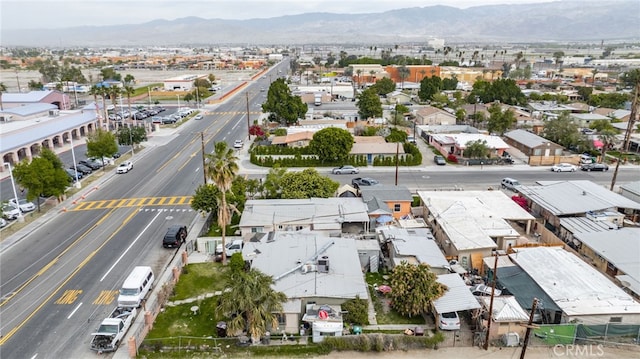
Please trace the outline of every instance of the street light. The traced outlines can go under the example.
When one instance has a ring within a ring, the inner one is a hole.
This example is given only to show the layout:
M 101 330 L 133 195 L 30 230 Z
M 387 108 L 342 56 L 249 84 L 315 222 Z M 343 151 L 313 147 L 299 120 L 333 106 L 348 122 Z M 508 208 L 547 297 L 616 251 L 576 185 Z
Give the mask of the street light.
M 128 125 L 129 131 L 130 143 L 131 147 L 132 157 L 133 159 L 134 153 L 134 146 L 132 138 L 132 130 L 133 120 L 132 123 Z M 124 114 L 123 107 L 122 95 L 121 94 L 119 95 L 120 103 L 121 113 Z
M 178 103 L 177 101 L 178 107 L 178 112 L 180 109 L 180 97 L 181 96 L 177 95 L 177 99 Z
M 74 166 L 75 176 L 75 181 L 76 179 L 74 186 L 77 188 L 81 188 L 81 185 L 78 178 L 78 171 L 76 163 L 76 159 L 75 154 L 73 140 L 73 135 L 74 134 L 70 133 L 70 142 L 71 146 L 72 158 Z
M 13 175 L 12 170 L 11 163 L 8 162 L 4 164 L 9 167 L 10 177 L 12 185 L 17 208 L 19 213 L 17 218 L 18 222 L 24 222 L 24 217 L 22 216 L 22 212 L 19 207 L 19 203 Z

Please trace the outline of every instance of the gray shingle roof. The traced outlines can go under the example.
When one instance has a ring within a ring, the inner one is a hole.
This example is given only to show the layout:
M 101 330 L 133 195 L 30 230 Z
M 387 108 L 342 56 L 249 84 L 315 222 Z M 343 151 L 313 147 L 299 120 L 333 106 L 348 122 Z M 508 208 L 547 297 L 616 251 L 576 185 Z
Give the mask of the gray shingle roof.
M 542 137 L 530 132 L 525 130 L 518 129 L 516 130 L 510 131 L 504 134 L 504 136 L 524 145 L 529 148 L 535 148 L 539 146 L 545 145 L 552 142 Z

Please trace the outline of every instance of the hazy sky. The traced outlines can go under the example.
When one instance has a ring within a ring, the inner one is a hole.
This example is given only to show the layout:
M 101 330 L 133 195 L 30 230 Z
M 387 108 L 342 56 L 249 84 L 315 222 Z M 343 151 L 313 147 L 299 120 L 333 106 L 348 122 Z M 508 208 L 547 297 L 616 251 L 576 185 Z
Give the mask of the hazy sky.
M 87 25 L 101 25 L 137 24 L 159 19 L 171 20 L 191 16 L 195 16 L 207 19 L 237 19 L 268 18 L 286 15 L 293 15 L 312 12 L 325 12 L 345 14 L 354 13 L 377 13 L 400 8 L 445 5 L 461 8 L 483 5 L 551 2 L 552 0 L 374 0 L 257 0 L 250 1 L 240 0 L 210 0 L 188 1 L 176 0 L 171 1 L 155 0 L 70 0 L 66 1 L 54 0 L 0 0 L 0 22 L 3 29 L 63 28 Z

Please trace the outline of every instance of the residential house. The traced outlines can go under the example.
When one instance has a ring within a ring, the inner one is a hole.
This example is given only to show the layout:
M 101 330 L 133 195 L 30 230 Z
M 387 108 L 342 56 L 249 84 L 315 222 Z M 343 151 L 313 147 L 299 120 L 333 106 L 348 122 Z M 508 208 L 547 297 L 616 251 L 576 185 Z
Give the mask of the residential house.
M 326 335 L 337 335 L 336 326 L 323 327 L 320 318 L 302 317 L 310 314 L 308 305 L 330 306 L 335 308 L 348 300 L 358 297 L 365 300 L 369 298 L 369 293 L 362 274 L 355 240 L 348 238 L 332 238 L 320 232 L 274 232 L 259 242 L 246 242 L 242 254 L 249 263 L 251 268 L 273 277 L 273 289 L 284 293 L 288 298 L 283 315 L 279 319 L 279 327 L 282 332 L 298 334 L 301 319 L 313 325 L 312 331 Z M 342 322 L 338 327 L 342 331 Z M 333 318 L 340 321 L 339 317 Z
M 480 304 L 472 294 L 468 287 L 458 273 L 451 273 L 449 274 L 442 274 L 437 276 L 437 281 L 447 287 L 447 291 L 439 298 L 432 302 L 434 318 L 438 318 L 439 313 L 461 312 L 462 311 L 475 310 L 480 308 Z
M 515 253 L 509 255 L 510 259 L 535 281 L 561 311 L 559 323 L 575 322 L 585 324 L 606 324 L 610 323 L 631 324 L 640 324 L 640 304 L 620 288 L 590 265 L 575 255 L 559 247 L 533 247 L 531 248 L 518 248 Z M 499 274 L 498 278 L 505 276 Z
M 521 236 L 514 226 L 518 227 L 523 233 L 528 234 L 535 218 L 501 191 L 417 191 L 422 203 L 424 216 L 427 220 L 439 245 L 448 259 L 455 259 L 467 270 L 482 268 L 482 258 L 491 254 L 494 249 L 507 250 L 516 245 Z
M 329 235 L 339 235 L 343 233 L 359 234 L 369 232 L 369 220 L 367 205 L 359 198 L 341 198 L 334 197 L 330 198 L 290 199 L 271 199 L 247 200 L 239 224 L 239 229 L 242 236 L 247 238 L 256 233 L 279 232 L 309 230 Z
M 552 165 L 561 161 L 559 159 L 563 154 L 564 147 L 528 131 L 520 129 L 515 129 L 504 134 L 505 141 L 508 145 L 517 149 L 527 156 L 528 156 L 528 165 Z
M 521 196 L 526 199 L 532 214 L 543 219 L 545 228 L 558 234 L 562 218 L 571 217 L 585 217 L 588 212 L 601 212 L 605 211 L 622 213 L 631 218 L 640 212 L 640 203 L 631 200 L 609 190 L 602 186 L 590 181 L 582 180 L 574 181 L 539 181 L 537 186 L 520 186 L 518 190 Z
M 485 141 L 487 146 L 490 150 L 490 156 L 495 157 L 501 157 L 505 151 L 509 149 L 509 145 L 498 136 L 494 136 L 476 133 L 458 133 L 456 134 L 430 134 L 429 136 L 428 143 L 436 148 L 439 153 L 446 157 L 451 154 L 452 154 L 458 157 L 464 157 L 464 151 L 467 147 L 468 143 L 478 141 Z
M 590 124 L 596 121 L 603 120 L 607 121 L 611 121 L 611 118 L 601 115 L 593 113 L 574 113 L 570 115 L 570 117 L 574 123 L 583 128 L 589 128 Z
M 512 333 L 516 333 L 523 339 L 526 329 L 523 323 L 528 323 L 530 315 L 522 308 L 514 296 L 504 296 L 494 296 L 491 317 L 492 322 L 489 335 L 489 340 L 500 340 L 505 334 Z M 484 319 L 481 315 L 477 317 L 479 320 L 478 327 L 487 328 L 488 311 L 491 306 L 491 299 L 488 295 L 484 297 L 477 297 L 482 306 L 481 311 L 486 314 Z
M 392 269 L 403 262 L 418 265 L 428 265 L 433 272 L 437 274 L 446 274 L 451 272 L 449 263 L 444 256 L 430 230 L 426 228 L 404 229 L 391 227 L 382 229 L 378 231 L 379 240 L 387 250 L 389 262 L 389 268 Z
M 640 203 L 640 181 L 635 181 L 628 183 L 622 184 L 619 186 L 621 195 L 633 201 Z M 640 222 L 640 217 L 638 218 L 631 219 L 635 222 Z
M 368 164 L 372 164 L 376 158 L 382 159 L 386 158 L 399 156 L 401 158 L 405 155 L 403 144 L 393 143 L 387 143 L 383 136 L 354 136 L 354 143 L 350 153 L 352 155 L 356 155 L 365 156 Z
M 432 106 L 425 106 L 421 107 L 415 111 L 415 118 L 418 125 L 456 125 L 456 117 L 448 112 Z
M 412 194 L 406 186 L 376 185 L 378 186 L 364 186 L 360 188 L 361 197 L 368 207 L 370 217 L 375 218 L 381 215 L 390 215 L 397 219 L 408 216 L 411 212 L 411 208 L 413 199 Z
M 363 272 L 372 272 L 377 273 L 381 264 L 383 260 L 383 257 L 379 241 L 375 239 L 359 239 L 355 241 L 361 268 Z
M 313 138 L 315 131 L 304 131 L 302 132 L 296 132 L 282 136 L 274 136 L 270 144 L 277 146 L 296 147 L 304 147 L 308 146 L 310 142 Z

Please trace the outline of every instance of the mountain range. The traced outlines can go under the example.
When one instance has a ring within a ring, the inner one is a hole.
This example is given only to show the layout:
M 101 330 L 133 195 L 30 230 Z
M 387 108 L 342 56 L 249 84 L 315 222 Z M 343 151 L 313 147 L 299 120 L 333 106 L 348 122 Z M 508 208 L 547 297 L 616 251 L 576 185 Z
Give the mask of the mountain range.
M 433 6 L 397 9 L 380 13 L 356 14 L 310 13 L 261 19 L 238 20 L 206 19 L 190 17 L 173 20 L 155 20 L 148 23 L 111 26 L 86 26 L 57 29 L 0 30 L 3 46 L 93 47 L 100 46 L 208 46 L 213 44 L 242 45 L 353 44 L 371 44 L 425 42 L 430 38 L 441 38 L 451 43 L 470 42 L 498 43 L 519 42 L 567 42 L 634 41 L 640 39 L 640 0 L 609 0 L 605 1 L 562 1 L 532 4 L 479 6 L 463 9 L 446 6 Z

